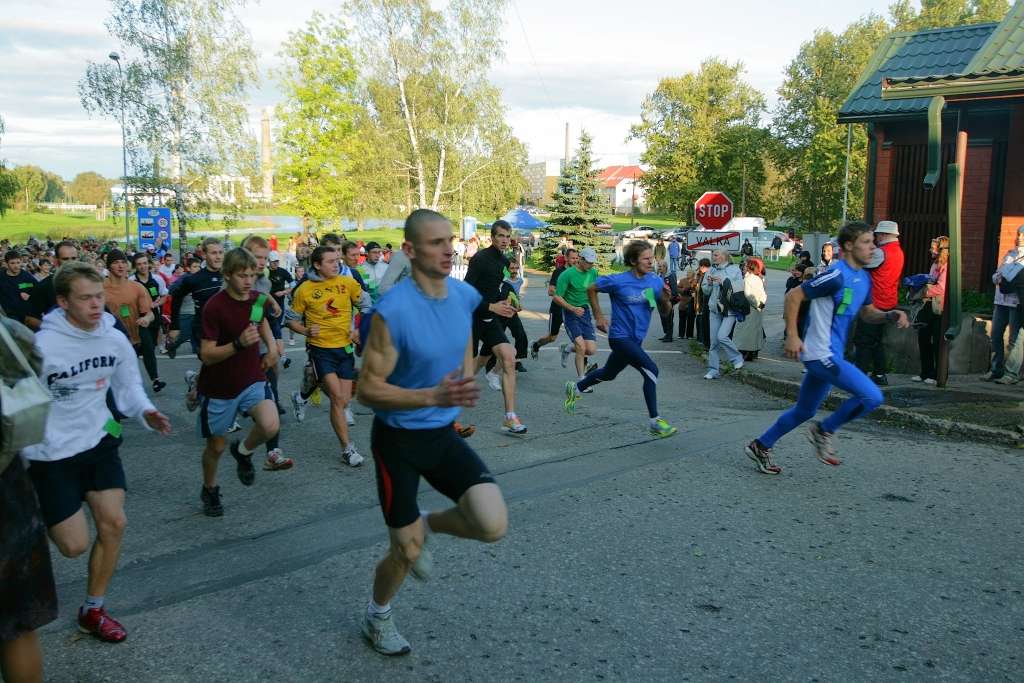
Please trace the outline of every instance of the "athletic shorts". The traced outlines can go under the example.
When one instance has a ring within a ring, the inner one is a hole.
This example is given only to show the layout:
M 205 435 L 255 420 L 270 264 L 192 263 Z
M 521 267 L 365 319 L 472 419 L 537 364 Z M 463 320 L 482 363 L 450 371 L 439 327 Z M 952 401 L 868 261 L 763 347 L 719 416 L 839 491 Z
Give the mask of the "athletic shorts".
M 211 398 L 200 395 L 200 408 L 197 419 L 198 430 L 201 437 L 206 439 L 216 436 L 225 436 L 235 421 L 239 413 L 246 414 L 258 404 L 265 400 L 273 400 L 272 390 L 268 382 L 263 381 L 252 384 L 234 398 L 225 399 Z
M 409 430 L 389 426 L 375 417 L 371 433 L 371 450 L 375 459 L 378 494 L 386 525 L 392 528 L 400 528 L 413 523 L 421 516 L 416 497 L 421 475 L 436 490 L 456 503 L 468 489 L 478 484 L 496 482 L 487 467 L 465 440 L 456 433 L 452 425 L 433 429 Z
M 80 510 L 87 492 L 115 489 L 126 490 L 126 478 L 118 451 L 122 440 L 106 434 L 97 445 L 90 449 L 66 459 L 54 461 L 30 461 L 29 473 L 36 491 L 45 525 L 50 528 L 66 520 Z
M 499 317 L 495 316 L 486 319 L 474 318 L 473 327 L 474 349 L 478 349 L 477 355 L 484 356 L 492 355 L 493 347 L 503 343 L 508 345 L 509 341 L 505 334 L 504 328 Z
M 328 374 L 335 374 L 339 379 L 350 380 L 355 379 L 355 358 L 353 353 L 341 348 L 323 348 L 310 345 L 307 349 L 309 357 L 312 362 L 317 377 L 320 381 Z
M 585 307 L 583 316 L 578 316 L 571 311 L 563 308 L 563 323 L 571 340 L 581 337 L 585 340 L 595 341 L 596 337 L 594 325 L 591 316 L 590 308 Z
M 557 304 L 552 303 L 549 309 L 549 336 L 553 337 L 557 336 L 563 324 L 563 307 Z

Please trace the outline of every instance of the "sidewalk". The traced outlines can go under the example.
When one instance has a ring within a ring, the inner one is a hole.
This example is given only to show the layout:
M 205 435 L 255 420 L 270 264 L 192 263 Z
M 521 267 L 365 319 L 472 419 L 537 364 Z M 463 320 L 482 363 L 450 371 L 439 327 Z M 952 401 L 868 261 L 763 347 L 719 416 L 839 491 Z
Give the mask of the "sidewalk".
M 886 423 L 973 440 L 1024 448 L 1024 383 L 1009 386 L 980 381 L 977 375 L 951 375 L 945 389 L 909 381 L 911 376 L 889 374 L 889 386 L 880 387 L 885 397 L 885 403 L 870 416 Z M 795 399 L 803 376 L 801 364 L 784 357 L 781 334 L 772 335 L 769 331 L 769 338 L 757 361 L 746 364 L 741 372 L 730 375 L 739 381 L 774 395 Z M 834 389 L 825 405 L 832 409 L 849 395 Z

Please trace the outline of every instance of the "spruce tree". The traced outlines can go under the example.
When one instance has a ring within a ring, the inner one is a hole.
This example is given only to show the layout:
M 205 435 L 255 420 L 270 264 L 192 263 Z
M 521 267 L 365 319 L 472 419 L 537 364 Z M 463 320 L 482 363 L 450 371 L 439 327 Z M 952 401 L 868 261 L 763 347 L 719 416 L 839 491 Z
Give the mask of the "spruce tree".
M 613 245 L 611 237 L 597 230 L 596 225 L 605 222 L 608 215 L 608 201 L 601 191 L 596 170 L 592 168 L 592 138 L 584 130 L 581 134 L 575 158 L 564 166 L 551 204 L 547 207 L 550 213 L 549 224 L 550 235 L 542 241 L 539 251 L 542 263 L 549 268 L 553 268 L 562 238 L 570 239 L 575 248 L 592 247 L 597 251 L 601 266 L 607 266 L 613 253 Z

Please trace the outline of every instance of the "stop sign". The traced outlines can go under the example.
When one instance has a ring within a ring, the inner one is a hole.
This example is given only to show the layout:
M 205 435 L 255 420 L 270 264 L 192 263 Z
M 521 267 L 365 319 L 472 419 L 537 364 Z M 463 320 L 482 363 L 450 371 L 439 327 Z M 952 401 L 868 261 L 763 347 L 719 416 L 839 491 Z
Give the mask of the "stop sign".
M 694 203 L 695 217 L 696 221 L 703 227 L 710 230 L 720 230 L 733 218 L 733 203 L 725 193 L 717 191 L 707 191 Z

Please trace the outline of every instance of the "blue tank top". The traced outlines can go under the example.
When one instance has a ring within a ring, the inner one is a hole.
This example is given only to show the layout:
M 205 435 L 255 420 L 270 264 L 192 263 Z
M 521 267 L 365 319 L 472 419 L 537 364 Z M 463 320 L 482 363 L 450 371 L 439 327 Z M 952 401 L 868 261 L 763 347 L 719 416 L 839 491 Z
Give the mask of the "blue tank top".
M 388 378 L 388 383 L 405 388 L 416 389 L 436 386 L 444 377 L 462 366 L 466 347 L 472 332 L 472 315 L 482 298 L 475 288 L 455 279 L 448 278 L 446 299 L 434 299 L 423 294 L 411 277 L 401 281 L 380 298 L 373 314 L 381 317 L 388 328 L 392 344 L 398 355 L 396 366 Z M 375 409 L 375 414 L 389 426 L 406 429 L 430 429 L 450 425 L 459 415 L 461 407 L 428 407 L 415 409 L 393 410 Z

